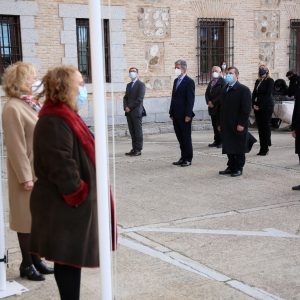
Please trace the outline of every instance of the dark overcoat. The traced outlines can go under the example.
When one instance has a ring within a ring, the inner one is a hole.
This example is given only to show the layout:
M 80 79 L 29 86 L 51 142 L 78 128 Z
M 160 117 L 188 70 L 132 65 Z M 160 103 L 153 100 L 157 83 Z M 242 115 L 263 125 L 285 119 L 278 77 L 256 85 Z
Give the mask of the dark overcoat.
M 249 88 L 237 81 L 227 93 L 227 86 L 224 87 L 220 103 L 220 119 L 219 119 L 221 131 L 222 141 L 222 148 L 223 154 L 242 154 L 248 152 L 247 145 L 249 117 L 251 109 L 251 93 Z M 237 132 L 237 125 L 240 125 L 244 127 L 243 132 Z
M 214 107 L 212 108 L 209 107 L 208 109 L 209 115 L 217 115 L 218 110 L 220 103 L 220 97 L 221 99 L 223 89 L 226 84 L 224 79 L 221 77 L 219 77 L 216 83 L 212 86 L 212 84 L 213 80 L 209 82 L 205 94 L 205 98 L 207 105 L 209 100 L 210 101 L 213 103 Z
M 38 179 L 32 192 L 31 199 L 32 226 L 31 237 L 31 251 L 49 260 L 68 265 L 82 267 L 99 267 L 97 211 L 95 168 L 73 131 L 61 117 L 52 115 L 41 116 L 37 123 L 34 134 L 34 168 Z M 67 203 L 66 198 L 76 194 L 83 182 L 87 183 L 88 191 L 81 204 L 75 206 Z
M 300 154 L 300 88 L 296 91 L 295 96 L 295 101 L 292 119 L 291 129 L 295 131 L 296 132 L 295 147 L 295 153 Z
M 182 120 L 187 116 L 191 118 L 195 116 L 193 110 L 195 98 L 195 85 L 194 80 L 189 77 L 190 76 L 185 75 L 178 87 L 176 88 L 178 78 L 174 80 L 172 94 L 171 102 L 169 112 L 171 118 Z

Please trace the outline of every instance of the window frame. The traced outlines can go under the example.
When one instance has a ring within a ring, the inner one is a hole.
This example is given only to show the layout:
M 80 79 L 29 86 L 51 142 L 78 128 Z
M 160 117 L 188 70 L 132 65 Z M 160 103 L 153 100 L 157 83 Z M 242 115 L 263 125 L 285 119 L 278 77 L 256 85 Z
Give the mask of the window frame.
M 224 60 L 227 64 L 227 66 L 232 66 L 234 63 L 234 19 L 230 18 L 197 18 L 197 53 L 198 73 L 197 77 L 199 85 L 204 84 L 208 84 L 211 79 L 211 68 L 215 65 L 221 66 L 221 65 Z
M 22 50 L 21 29 L 20 20 L 20 16 L 16 15 L 10 15 L 0 14 L 0 85 L 1 83 L 1 79 L 5 69 L 10 65 L 18 61 L 22 61 L 23 57 Z M 5 32 L 3 24 L 6 24 L 8 28 L 6 30 L 7 38 L 4 37 Z M 4 53 L 8 51 L 8 55 Z M 7 41 L 4 40 L 7 39 Z
M 290 22 L 290 34 L 289 55 L 289 69 L 294 71 L 298 74 L 300 74 L 300 19 L 291 19 Z

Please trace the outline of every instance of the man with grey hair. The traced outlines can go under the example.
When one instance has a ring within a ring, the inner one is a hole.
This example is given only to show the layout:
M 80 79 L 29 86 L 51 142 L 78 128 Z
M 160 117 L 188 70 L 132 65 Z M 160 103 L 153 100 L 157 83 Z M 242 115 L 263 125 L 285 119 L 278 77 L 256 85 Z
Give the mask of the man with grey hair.
M 211 118 L 211 120 L 214 132 L 214 142 L 208 145 L 210 147 L 214 147 L 221 148 L 222 146 L 221 137 L 220 133 L 218 129 L 218 113 L 220 102 L 220 98 L 222 95 L 222 90 L 225 85 L 226 85 L 225 81 L 222 76 L 222 72 L 220 67 L 218 66 L 214 66 L 212 67 L 211 76 L 211 80 L 208 85 L 205 93 L 205 97 L 208 108 L 208 112 Z
M 175 61 L 175 74 L 176 78 L 174 81 L 172 93 L 170 109 L 169 111 L 170 117 L 173 121 L 174 130 L 180 146 L 181 152 L 181 156 L 179 160 L 173 163 L 173 165 L 184 167 L 191 165 L 193 156 L 193 151 L 191 133 L 191 127 L 192 120 L 195 115 L 193 109 L 195 98 L 195 85 L 194 80 L 187 76 L 187 65 L 186 61 L 182 60 Z

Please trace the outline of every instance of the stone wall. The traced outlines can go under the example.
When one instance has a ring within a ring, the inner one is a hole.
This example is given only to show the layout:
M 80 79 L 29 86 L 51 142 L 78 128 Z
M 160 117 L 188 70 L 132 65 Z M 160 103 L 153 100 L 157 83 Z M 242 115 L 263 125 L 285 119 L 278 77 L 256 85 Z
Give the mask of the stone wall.
M 288 52 L 289 40 L 289 27 L 290 19 L 300 18 L 300 0 L 255 0 L 251 1 L 235 0 L 134 0 L 130 1 L 120 0 L 104 1 L 103 3 L 103 18 L 110 18 L 111 36 L 112 84 L 106 84 L 109 119 L 111 123 L 111 114 L 115 113 L 115 121 L 119 123 L 125 123 L 122 107 L 123 92 L 128 81 L 128 68 L 135 65 L 140 71 L 140 77 L 145 83 L 147 88 L 145 100 L 145 105 L 148 115 L 144 120 L 160 122 L 168 120 L 168 111 L 172 86 L 174 78 L 174 61 L 180 58 L 187 60 L 188 66 L 188 74 L 197 82 L 197 18 L 234 18 L 234 63 L 240 70 L 240 81 L 248 86 L 252 90 L 257 74 L 258 65 L 264 63 L 271 67 L 273 78 L 284 78 L 289 64 Z M 50 67 L 63 63 L 77 64 L 77 57 L 75 29 L 75 17 L 88 18 L 88 0 L 53 0 L 19 1 L 1 0 L 0 9 L 2 14 L 16 14 L 21 16 L 21 25 L 24 60 L 34 62 L 42 75 Z M 205 85 L 196 85 L 196 100 L 195 109 L 197 118 L 208 118 L 204 99 Z M 93 85 L 87 86 L 90 93 L 89 105 L 81 113 L 86 117 L 92 117 L 93 105 L 92 97 Z M 107 5 L 111 2 L 112 8 Z

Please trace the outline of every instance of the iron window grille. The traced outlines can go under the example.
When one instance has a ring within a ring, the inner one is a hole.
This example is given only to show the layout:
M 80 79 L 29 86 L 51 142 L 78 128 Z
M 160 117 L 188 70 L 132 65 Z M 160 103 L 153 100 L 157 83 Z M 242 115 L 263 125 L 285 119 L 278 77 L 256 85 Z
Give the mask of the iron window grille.
M 214 66 L 221 66 L 222 62 L 226 62 L 227 66 L 232 66 L 234 63 L 234 19 L 210 18 L 198 18 L 197 23 L 197 50 L 198 72 L 197 79 L 198 77 L 198 84 L 207 84 L 211 79 L 211 68 Z
M 20 20 L 19 16 L 0 15 L 0 82 L 1 84 L 1 79 L 5 69 L 10 65 L 18 61 L 22 61 L 22 48 L 21 39 L 20 24 Z
M 92 83 L 92 73 L 90 45 L 90 36 L 89 23 L 89 19 L 76 19 L 76 24 L 77 46 L 78 66 L 79 70 L 83 76 L 86 83 Z M 111 75 L 110 52 L 110 41 L 109 20 L 104 18 L 103 23 L 104 48 L 105 56 L 104 54 L 105 62 L 105 78 L 106 82 L 111 82 Z
M 290 35 L 289 56 L 289 68 L 290 70 L 294 70 L 297 74 L 300 74 L 300 19 L 294 19 L 290 20 Z

